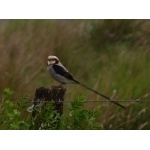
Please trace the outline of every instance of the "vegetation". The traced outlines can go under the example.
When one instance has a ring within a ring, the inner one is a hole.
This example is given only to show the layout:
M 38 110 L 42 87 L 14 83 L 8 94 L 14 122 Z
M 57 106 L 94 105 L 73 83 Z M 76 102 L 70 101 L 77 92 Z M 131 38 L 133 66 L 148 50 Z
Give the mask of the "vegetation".
M 150 60 L 150 21 L 148 20 L 0 20 L 0 70 L 1 74 L 0 81 L 0 93 L 2 104 L 1 102 L 0 118 L 1 122 L 0 129 L 29 129 L 29 127 L 32 123 L 31 114 L 26 112 L 26 109 L 30 106 L 28 102 L 32 100 L 34 96 L 35 88 L 42 86 L 48 86 L 57 85 L 58 83 L 49 77 L 46 67 L 47 55 L 55 55 L 59 57 L 62 62 L 77 79 L 94 89 L 102 93 L 120 101 L 125 101 L 120 103 L 126 106 L 127 110 L 122 110 L 118 107 L 108 102 L 103 102 L 83 103 L 77 110 L 73 107 L 77 100 L 78 95 L 84 95 L 84 98 L 80 98 L 80 100 L 103 100 L 102 98 L 77 85 L 66 85 L 67 90 L 65 100 L 67 101 L 76 99 L 69 107 L 66 103 L 64 111 L 65 110 L 61 124 L 57 129 L 150 129 L 150 123 L 149 119 L 150 113 L 150 104 L 148 100 L 150 100 Z M 12 90 L 14 94 L 10 94 Z M 71 118 L 69 114 L 74 117 Z M 128 102 L 130 100 L 133 102 Z
M 99 115 L 97 111 L 93 111 L 82 108 L 84 104 L 84 100 L 81 96 L 76 98 L 71 104 L 71 106 L 69 106 L 69 110 L 67 114 L 63 114 L 61 117 L 59 114 L 54 108 L 54 104 L 53 102 L 45 104 L 44 108 L 39 106 L 33 109 L 34 112 L 36 109 L 36 115 L 33 117 L 29 116 L 29 115 L 25 117 L 22 110 L 25 108 L 27 109 L 27 97 L 25 96 L 21 97 L 16 103 L 12 101 L 12 93 L 9 89 L 5 89 L 3 93 L 3 97 L 1 105 L 0 114 L 1 115 L 0 122 L 0 129 L 16 129 L 14 130 L 20 129 L 18 130 L 29 129 L 62 129 L 64 130 L 69 129 L 67 130 L 76 129 L 102 129 L 102 126 L 97 119 Z

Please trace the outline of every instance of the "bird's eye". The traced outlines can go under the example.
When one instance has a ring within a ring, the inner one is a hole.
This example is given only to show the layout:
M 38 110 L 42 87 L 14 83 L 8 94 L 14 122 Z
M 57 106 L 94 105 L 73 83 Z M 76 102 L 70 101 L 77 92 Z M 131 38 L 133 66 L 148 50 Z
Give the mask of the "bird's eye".
M 50 61 L 56 61 L 55 57 L 54 59 L 47 59 Z

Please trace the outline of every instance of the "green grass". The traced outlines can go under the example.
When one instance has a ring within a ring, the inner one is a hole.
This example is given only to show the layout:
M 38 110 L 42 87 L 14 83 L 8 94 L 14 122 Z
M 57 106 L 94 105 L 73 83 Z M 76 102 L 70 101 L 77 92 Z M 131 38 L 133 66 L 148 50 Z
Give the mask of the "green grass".
M 90 110 L 83 107 L 84 105 L 84 98 L 80 96 L 78 96 L 73 102 L 72 101 L 68 107 L 68 112 L 63 114 L 62 117 L 55 109 L 55 105 L 53 102 L 45 103 L 47 104 L 42 103 L 42 102 L 31 111 L 36 111 L 34 116 L 33 117 L 31 113 L 27 112 L 25 116 L 24 111 L 29 111 L 28 104 L 28 98 L 27 96 L 23 96 L 19 99 L 14 102 L 13 100 L 12 102 L 12 91 L 9 90 L 11 89 L 5 89 L 3 92 L 3 96 L 2 101 L 0 105 L 0 113 L 1 117 L 0 120 L 1 124 L 0 125 L 0 129 L 7 130 L 30 130 L 28 129 L 43 130 L 47 129 L 52 130 L 52 129 L 63 130 L 75 130 L 80 129 L 85 130 L 89 129 L 90 130 L 101 129 L 103 128 L 101 122 L 100 124 L 99 116 L 99 112 L 95 110 L 95 111 Z
M 29 100 L 33 100 L 35 89 L 42 86 L 47 86 L 58 85 L 58 83 L 51 78 L 47 72 L 46 65 L 47 56 L 51 54 L 59 57 L 61 61 L 78 80 L 106 95 L 111 96 L 115 99 L 120 100 L 134 100 L 138 99 L 142 100 L 150 100 L 150 68 L 150 52 L 149 48 L 150 44 L 150 22 L 147 20 L 74 20 L 70 21 L 62 20 L 1 20 L 0 25 L 0 71 L 2 74 L 0 78 L 0 96 L 5 88 L 9 88 L 13 91 L 12 100 L 16 100 L 25 95 L 29 95 Z M 103 129 L 150 129 L 149 114 L 150 105 L 149 102 L 132 103 L 122 102 L 127 108 L 125 112 L 113 104 L 106 102 L 101 102 L 99 103 L 88 103 L 84 105 L 85 110 L 87 108 L 94 112 L 98 107 L 100 115 L 98 119 L 103 126 Z M 77 85 L 66 85 L 67 90 L 65 98 L 67 100 L 73 100 L 79 95 L 84 95 L 86 100 L 102 100 L 102 98 Z M 69 108 L 65 105 L 66 114 Z M 22 116 L 20 116 L 20 120 L 22 120 Z

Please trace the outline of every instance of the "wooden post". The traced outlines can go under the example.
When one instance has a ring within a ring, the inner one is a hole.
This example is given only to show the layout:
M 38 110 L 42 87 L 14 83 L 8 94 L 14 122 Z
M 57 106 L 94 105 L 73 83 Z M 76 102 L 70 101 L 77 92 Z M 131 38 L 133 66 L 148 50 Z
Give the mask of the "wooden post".
M 47 103 L 53 101 L 54 108 L 60 115 L 60 117 L 63 113 L 63 107 L 64 97 L 66 90 L 66 89 L 61 86 L 53 86 L 50 88 L 41 87 L 36 89 L 34 100 L 34 108 L 36 108 L 36 106 L 37 106 L 41 103 L 43 103 L 45 107 L 47 105 L 45 104 L 49 104 Z M 42 119 L 40 117 L 36 116 L 38 113 L 35 109 L 32 113 L 32 117 L 34 120 L 34 126 L 33 124 L 31 128 L 30 126 L 30 129 L 39 129 L 40 126 L 42 122 Z M 44 107 L 42 107 L 42 111 L 44 112 Z M 42 114 L 43 116 L 44 118 L 44 113 Z

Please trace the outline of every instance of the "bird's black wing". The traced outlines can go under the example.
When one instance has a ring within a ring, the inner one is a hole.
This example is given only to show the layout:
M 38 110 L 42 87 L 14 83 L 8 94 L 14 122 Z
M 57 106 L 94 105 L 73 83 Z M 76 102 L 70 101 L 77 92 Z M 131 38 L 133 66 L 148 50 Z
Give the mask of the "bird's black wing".
M 79 82 L 77 81 L 76 81 L 72 75 L 62 67 L 58 65 L 54 64 L 53 67 L 54 71 L 58 74 L 65 77 L 66 78 L 70 80 L 72 80 L 77 83 Z

